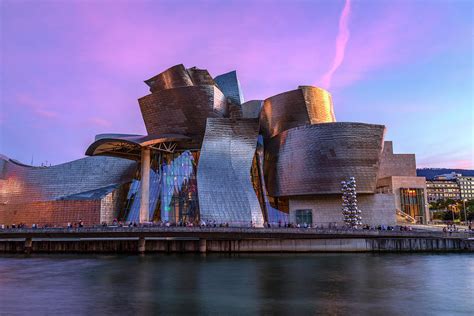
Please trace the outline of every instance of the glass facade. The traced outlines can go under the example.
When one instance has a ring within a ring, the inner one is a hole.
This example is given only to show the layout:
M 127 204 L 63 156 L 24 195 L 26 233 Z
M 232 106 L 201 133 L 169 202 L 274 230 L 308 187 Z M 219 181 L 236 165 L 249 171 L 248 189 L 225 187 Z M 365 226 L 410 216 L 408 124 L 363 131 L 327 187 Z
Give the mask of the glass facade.
M 312 215 L 312 210 L 310 209 L 297 209 L 299 210 L 295 210 L 295 214 L 296 224 L 305 225 L 303 224 L 311 225 L 313 224 Z
M 424 189 L 418 189 L 400 188 L 401 206 L 401 210 L 412 217 L 418 221 L 416 222 L 424 223 L 424 212 L 425 206 L 424 193 Z
M 280 223 L 285 224 L 289 222 L 289 216 L 288 212 L 284 212 L 274 207 L 268 202 L 267 201 L 266 206 L 268 217 L 268 222 L 272 224 Z
M 124 211 L 126 221 L 135 222 L 139 222 L 139 214 L 141 197 L 140 194 L 141 183 L 138 179 L 134 179 L 131 184 L 127 197 L 127 206 L 125 212 Z M 156 208 L 158 201 L 158 193 L 157 189 L 159 186 L 160 179 L 160 175 L 152 169 L 150 172 L 150 219 L 154 219 L 154 211 Z
M 274 197 L 269 196 L 267 203 L 267 211 L 270 224 L 271 223 L 278 223 L 276 222 L 288 223 L 289 205 L 289 199 L 285 197 L 280 198 Z
M 150 221 L 177 222 L 181 221 L 194 222 L 199 220 L 199 208 L 197 190 L 196 169 L 199 156 L 199 151 L 186 151 L 172 154 L 160 152 L 154 154 L 151 162 L 152 166 L 150 174 Z M 138 221 L 140 204 L 140 181 L 134 180 L 130 188 L 128 195 L 128 207 L 126 221 Z

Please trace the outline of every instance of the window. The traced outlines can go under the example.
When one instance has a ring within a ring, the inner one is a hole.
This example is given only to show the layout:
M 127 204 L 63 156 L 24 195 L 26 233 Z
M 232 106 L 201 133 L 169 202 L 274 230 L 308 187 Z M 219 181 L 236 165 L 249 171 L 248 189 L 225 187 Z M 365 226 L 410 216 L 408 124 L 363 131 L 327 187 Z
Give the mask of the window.
M 424 210 L 425 206 L 424 195 L 424 189 L 418 189 L 400 188 L 401 208 L 403 212 L 408 214 L 414 218 L 418 221 L 423 222 L 424 220 Z
M 303 224 L 311 225 L 313 224 L 312 217 L 312 210 L 310 209 L 299 209 L 295 211 L 296 224 L 304 225 Z

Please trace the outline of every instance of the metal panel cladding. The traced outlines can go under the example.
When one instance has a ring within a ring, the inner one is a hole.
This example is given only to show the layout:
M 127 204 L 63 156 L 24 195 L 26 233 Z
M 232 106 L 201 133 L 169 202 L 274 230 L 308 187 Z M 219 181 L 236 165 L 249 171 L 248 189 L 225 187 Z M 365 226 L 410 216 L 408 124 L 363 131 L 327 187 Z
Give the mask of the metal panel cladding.
M 219 88 L 224 94 L 228 98 L 236 105 L 241 105 L 244 101 L 244 97 L 238 80 L 236 71 L 233 71 L 220 75 L 214 78 L 214 79 L 217 84 Z
M 137 165 L 135 162 L 129 160 L 111 157 L 105 157 L 89 157 L 49 167 L 33 167 L 19 164 L 9 160 L 4 161 L 2 175 L 0 179 L 1 188 L 0 193 L 0 202 L 4 205 L 42 201 L 63 199 L 69 196 L 100 189 L 108 186 L 121 184 L 131 181 L 136 171 Z
M 207 117 L 212 117 L 216 118 L 226 116 L 228 111 L 226 98 L 218 88 L 212 85 L 204 85 L 202 86 L 192 86 L 170 89 L 157 92 L 146 96 L 139 99 L 140 107 L 148 134 L 152 134 L 156 135 L 173 133 L 188 136 L 197 139 L 199 143 L 204 135 Z
M 309 118 L 311 124 L 325 123 L 330 122 L 335 122 L 336 120 L 334 112 L 332 98 L 331 94 L 327 91 L 323 89 L 317 87 L 309 86 L 299 86 L 299 88 L 303 93 Z
M 349 177 L 356 177 L 358 186 L 357 191 L 361 193 L 374 193 L 376 186 L 376 180 L 381 156 L 385 127 L 381 125 L 341 122 L 310 125 L 294 128 L 281 133 L 267 141 L 265 145 L 265 179 L 270 196 L 290 196 L 340 193 L 340 182 Z
M 264 100 L 264 104 L 260 116 L 263 136 L 267 138 L 275 136 L 288 129 L 309 124 L 335 122 L 335 118 L 332 100 L 330 93 L 325 90 L 316 87 L 308 86 L 300 86 L 298 89 L 282 93 L 271 97 Z
M 0 157 L 0 224 L 24 223 L 30 225 L 34 223 L 44 225 L 61 225 L 81 219 L 87 225 L 97 224 L 103 221 L 110 223 L 119 210 L 120 202 L 125 196 L 122 191 L 123 184 L 131 181 L 136 171 L 137 164 L 130 160 L 108 157 L 89 157 L 50 167 L 33 167 L 20 164 Z
M 192 80 L 194 85 L 216 85 L 215 81 L 206 69 L 200 69 L 196 67 L 194 67 L 187 69 L 187 70 Z
M 149 86 L 152 93 L 158 92 L 164 90 L 188 86 L 205 85 L 215 85 L 215 83 L 208 71 L 205 69 L 201 69 L 194 67 L 186 69 L 183 64 L 178 64 L 147 80 L 144 82 Z
M 259 118 L 263 103 L 263 100 L 253 100 L 245 102 L 241 105 L 243 118 Z
M 174 66 L 151 78 L 144 82 L 149 86 L 152 93 L 163 90 L 186 86 L 192 86 L 193 84 L 192 78 L 182 63 Z
M 254 119 L 241 119 L 237 120 L 209 118 L 207 122 L 206 131 L 200 157 L 197 175 L 200 216 L 205 222 L 214 221 L 221 223 L 228 223 L 233 226 L 248 226 L 252 223 L 257 226 L 263 226 L 263 215 L 251 181 L 251 167 L 256 149 L 258 134 L 258 121 Z

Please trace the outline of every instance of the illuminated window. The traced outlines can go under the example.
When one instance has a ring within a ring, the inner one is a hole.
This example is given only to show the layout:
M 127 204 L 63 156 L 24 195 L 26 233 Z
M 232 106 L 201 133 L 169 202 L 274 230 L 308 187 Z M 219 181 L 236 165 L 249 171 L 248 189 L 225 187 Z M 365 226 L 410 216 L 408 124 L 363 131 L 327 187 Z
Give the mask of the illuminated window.
M 401 207 L 402 211 L 408 214 L 420 222 L 424 222 L 424 207 L 425 203 L 424 196 L 424 189 L 414 189 L 400 188 Z

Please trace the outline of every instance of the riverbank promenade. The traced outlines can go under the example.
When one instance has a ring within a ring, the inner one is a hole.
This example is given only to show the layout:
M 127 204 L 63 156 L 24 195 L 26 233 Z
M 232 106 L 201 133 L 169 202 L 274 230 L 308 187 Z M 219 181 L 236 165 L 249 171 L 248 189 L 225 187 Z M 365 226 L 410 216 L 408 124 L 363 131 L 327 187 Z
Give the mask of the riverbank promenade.
M 70 252 L 75 253 L 86 252 L 122 252 L 127 253 L 166 252 L 332 252 L 397 251 L 474 251 L 474 232 L 465 231 L 447 232 L 420 230 L 401 230 L 397 227 L 393 230 L 340 229 L 296 228 L 244 228 L 222 227 L 169 227 L 151 226 L 149 227 L 93 227 L 71 228 L 13 228 L 0 230 L 0 252 Z

